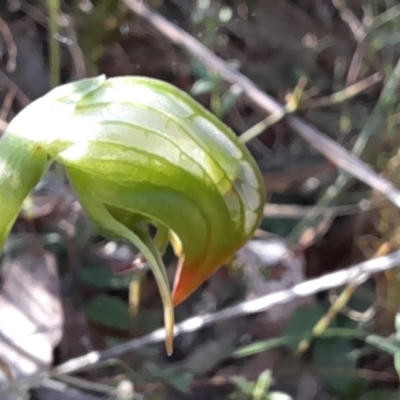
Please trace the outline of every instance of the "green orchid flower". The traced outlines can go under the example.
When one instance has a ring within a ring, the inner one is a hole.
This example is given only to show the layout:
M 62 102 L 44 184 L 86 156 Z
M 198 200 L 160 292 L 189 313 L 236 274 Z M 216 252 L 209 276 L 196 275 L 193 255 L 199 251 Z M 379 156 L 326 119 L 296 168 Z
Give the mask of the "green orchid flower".
M 64 166 L 68 177 L 86 214 L 101 233 L 107 237 L 127 240 L 136 246 L 147 260 L 155 276 L 163 303 L 168 353 L 172 352 L 174 317 L 173 307 L 182 302 L 231 257 L 252 235 L 260 223 L 265 196 L 263 180 L 254 160 L 230 129 L 186 94 L 165 82 L 141 77 L 120 77 L 108 79 L 102 76 L 61 86 L 26 107 L 10 124 L 0 141 L 0 248 L 2 247 L 18 215 L 23 201 L 39 181 L 51 163 L 55 161 Z M 169 242 L 179 258 L 172 294 L 161 254 Z M 150 225 L 158 230 L 154 238 L 150 233 Z

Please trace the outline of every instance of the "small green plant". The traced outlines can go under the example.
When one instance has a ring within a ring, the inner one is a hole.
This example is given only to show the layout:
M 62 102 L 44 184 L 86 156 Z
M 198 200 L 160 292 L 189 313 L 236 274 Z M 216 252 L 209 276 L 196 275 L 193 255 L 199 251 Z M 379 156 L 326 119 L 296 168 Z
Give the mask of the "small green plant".
M 400 379 L 400 313 L 396 313 L 395 326 L 396 332 L 388 337 L 383 337 L 379 335 L 374 335 L 372 334 L 367 336 L 366 341 L 369 344 L 393 356 L 394 365 L 397 374 Z
M 134 244 L 148 261 L 157 281 L 164 307 L 164 317 L 167 334 L 167 351 L 171 354 L 174 322 L 173 306 L 180 303 L 206 280 L 246 242 L 260 223 L 265 194 L 262 177 L 255 162 L 246 148 L 226 126 L 187 95 L 174 87 L 161 81 L 139 77 L 120 77 L 106 80 L 104 75 L 61 86 L 26 107 L 11 123 L 0 141 L 0 248 L 2 248 L 25 199 L 54 160 L 63 166 L 85 212 L 101 233 L 110 238 L 122 239 Z M 169 242 L 179 259 L 172 297 L 162 255 Z M 151 236 L 151 225 L 157 229 L 156 236 Z
M 231 85 L 225 92 L 222 78 L 219 76 L 213 73 L 196 60 L 192 60 L 192 68 L 194 75 L 198 78 L 193 85 L 190 92 L 194 97 L 206 94 L 210 94 L 210 110 L 219 118 L 223 118 L 236 103 L 242 94 L 242 89 L 237 85 Z M 232 60 L 228 63 L 232 69 L 238 69 L 239 66 L 236 60 Z
M 244 378 L 239 376 L 235 376 L 231 378 L 232 383 L 236 386 L 236 391 L 230 395 L 229 399 L 232 400 L 291 400 L 292 398 L 288 395 L 284 393 L 275 391 L 270 391 L 271 386 L 273 382 L 272 374 L 270 370 L 264 370 L 259 376 L 256 382 L 249 381 Z

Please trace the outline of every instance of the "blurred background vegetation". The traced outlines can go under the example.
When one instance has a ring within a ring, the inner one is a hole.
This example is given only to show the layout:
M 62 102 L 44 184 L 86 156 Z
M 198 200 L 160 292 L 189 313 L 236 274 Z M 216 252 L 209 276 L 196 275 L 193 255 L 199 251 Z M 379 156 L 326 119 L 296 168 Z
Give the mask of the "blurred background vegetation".
M 400 369 L 400 318 L 396 318 L 400 303 L 400 278 L 394 269 L 349 290 L 350 301 L 332 320 L 328 328 L 315 335 L 314 325 L 324 316 L 341 291 L 324 292 L 250 317 L 234 319 L 178 337 L 173 357 L 167 358 L 162 343 L 127 353 L 119 360 L 94 366 L 74 375 L 51 376 L 64 387 L 38 386 L 22 394 L 33 399 L 227 399 L 362 400 L 397 399 Z M 182 28 L 282 103 L 295 102 L 298 114 L 400 186 L 399 130 L 400 116 L 400 1 L 388 0 L 148 0 L 147 5 Z M 211 312 L 245 300 L 290 287 L 294 284 L 400 249 L 400 212 L 363 184 L 343 174 L 289 129 L 284 120 L 258 129 L 259 136 L 248 144 L 264 175 L 269 204 L 258 237 L 258 249 L 246 248 L 232 267 L 222 269 L 176 311 L 178 320 Z M 105 349 L 150 332 L 162 325 L 162 308 L 154 280 L 144 265 L 131 270 L 137 250 L 125 244 L 109 241 L 92 231 L 60 169 L 52 169 L 26 203 L 3 254 L 3 285 L 0 291 L 0 309 L 29 313 L 26 300 L 49 307 L 43 296 L 51 292 L 55 307 L 47 311 L 48 318 L 40 326 L 53 349 L 54 360 L 47 360 L 47 368 L 97 349 Z M 2 129 L 29 102 L 46 93 L 53 85 L 103 73 L 108 76 L 145 75 L 170 82 L 189 93 L 240 135 L 267 117 L 254 106 L 236 85 L 230 85 L 134 14 L 121 0 L 11 0 L 1 2 L 0 37 L 0 117 Z M 136 293 L 140 306 L 134 314 L 129 307 L 129 287 Z M 10 345 L 2 344 L 0 355 L 6 365 L 10 356 Z M 165 256 L 172 277 L 176 261 L 169 250 Z M 308 214 L 315 204 L 330 207 L 321 213 Z M 21 282 L 27 297 L 23 297 L 9 282 Z M 52 338 L 51 330 L 62 332 L 61 340 Z M 45 366 L 36 365 L 33 372 L 40 372 Z M 45 282 L 37 292 L 35 282 Z M 22 334 L 20 326 L 15 328 L 16 335 Z

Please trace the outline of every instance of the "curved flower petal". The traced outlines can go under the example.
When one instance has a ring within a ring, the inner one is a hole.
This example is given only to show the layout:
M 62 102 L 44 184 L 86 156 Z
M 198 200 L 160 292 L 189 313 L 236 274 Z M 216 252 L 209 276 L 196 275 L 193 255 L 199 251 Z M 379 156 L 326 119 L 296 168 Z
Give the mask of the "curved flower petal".
M 71 165 L 96 178 L 103 200 L 111 193 L 115 194 L 115 199 L 107 201 L 165 225 L 177 236 L 182 244 L 182 252 L 174 287 L 174 303 L 179 304 L 221 266 L 223 262 L 245 243 L 259 224 L 264 200 L 264 188 L 260 173 L 248 151 L 225 125 L 185 94 L 172 86 L 154 79 L 125 77 L 109 79 L 78 101 L 72 123 L 75 143 L 79 140 L 80 146 L 68 160 L 62 159 L 56 145 L 55 157 L 65 165 Z

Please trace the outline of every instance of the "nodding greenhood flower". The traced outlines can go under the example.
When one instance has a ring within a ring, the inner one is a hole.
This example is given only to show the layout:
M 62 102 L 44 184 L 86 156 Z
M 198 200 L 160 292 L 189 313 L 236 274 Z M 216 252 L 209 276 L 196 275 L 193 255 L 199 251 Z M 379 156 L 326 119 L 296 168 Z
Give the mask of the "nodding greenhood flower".
M 107 79 L 101 76 L 61 86 L 26 107 L 10 124 L 0 141 L 0 247 L 4 244 L 25 198 L 39 181 L 51 162 L 55 161 L 64 166 L 70 181 L 84 210 L 96 227 L 107 237 L 127 240 L 135 245 L 147 260 L 156 278 L 164 305 L 168 352 L 172 352 L 172 339 L 174 322 L 173 307 L 181 302 L 202 284 L 250 238 L 260 222 L 264 200 L 264 189 L 262 177 L 251 155 L 226 126 L 187 95 L 169 84 L 157 80 L 140 77 L 122 77 Z M 161 254 L 169 241 L 179 259 L 172 296 Z M 156 236 L 152 237 L 149 231 L 150 225 L 157 228 Z

